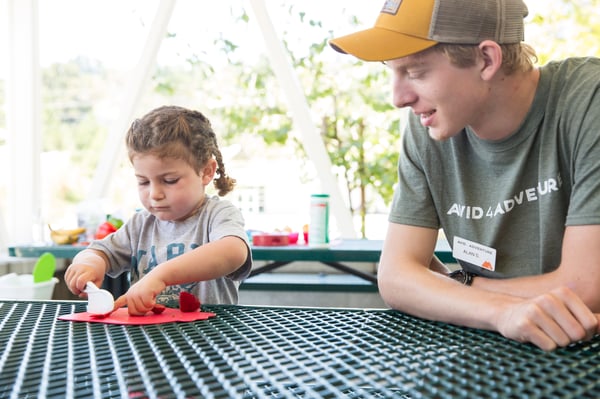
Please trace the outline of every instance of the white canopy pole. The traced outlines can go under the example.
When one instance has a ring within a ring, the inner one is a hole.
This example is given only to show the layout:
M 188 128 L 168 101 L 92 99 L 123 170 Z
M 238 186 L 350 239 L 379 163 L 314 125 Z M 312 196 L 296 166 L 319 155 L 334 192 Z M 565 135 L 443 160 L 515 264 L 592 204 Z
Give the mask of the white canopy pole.
M 131 76 L 131 84 L 126 92 L 125 97 L 121 111 L 111 130 L 95 173 L 88 199 L 94 200 L 101 199 L 109 189 L 111 179 L 116 167 L 124 152 L 124 140 L 125 134 L 134 117 L 137 105 L 149 81 L 156 64 L 156 57 L 163 39 L 166 35 L 168 26 L 176 1 L 172 0 L 161 0 L 158 7 L 141 56 L 136 67 Z
M 344 202 L 336 179 L 332 171 L 332 164 L 324 144 L 312 119 L 307 101 L 292 67 L 289 62 L 284 48 L 275 31 L 263 0 L 250 0 L 251 7 L 256 18 L 268 51 L 272 66 L 287 99 L 295 126 L 299 128 L 303 138 L 303 144 L 309 157 L 315 165 L 321 181 L 323 192 L 330 194 L 331 208 L 332 213 L 336 220 L 341 233 L 344 238 L 356 238 L 357 234 L 352 221 L 352 214 Z
M 38 4 L 37 0 L 9 0 L 7 4 L 8 44 L 7 114 L 7 122 L 9 165 L 8 201 L 6 218 L 8 234 L 13 243 L 30 243 L 33 238 L 33 226 L 41 227 L 41 191 L 40 174 L 41 134 L 40 111 L 41 106 L 40 93 L 41 82 L 39 61 Z

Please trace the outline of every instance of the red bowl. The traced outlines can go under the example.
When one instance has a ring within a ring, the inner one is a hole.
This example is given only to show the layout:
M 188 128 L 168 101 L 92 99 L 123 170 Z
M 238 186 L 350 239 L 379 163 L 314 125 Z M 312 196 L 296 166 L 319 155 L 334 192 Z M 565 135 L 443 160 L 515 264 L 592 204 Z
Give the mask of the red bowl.
M 289 244 L 289 236 L 285 234 L 254 234 L 252 237 L 252 241 L 253 245 L 258 246 L 284 246 Z
M 297 232 L 291 232 L 288 234 L 288 238 L 289 244 L 297 244 L 299 236 L 299 233 Z

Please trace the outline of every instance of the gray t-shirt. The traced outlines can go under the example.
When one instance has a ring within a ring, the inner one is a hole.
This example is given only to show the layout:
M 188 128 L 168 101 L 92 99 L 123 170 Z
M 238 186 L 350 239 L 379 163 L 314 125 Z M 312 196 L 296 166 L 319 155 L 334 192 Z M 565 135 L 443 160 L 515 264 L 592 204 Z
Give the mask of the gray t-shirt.
M 446 141 L 434 141 L 413 114 L 405 131 L 399 164 L 399 184 L 395 193 L 389 222 L 443 229 L 451 245 L 456 236 L 496 249 L 496 270 L 490 277 L 509 277 L 541 274 L 554 270 L 560 263 L 562 242 L 565 226 L 600 224 L 600 60 L 595 58 L 575 58 L 542 66 L 539 84 L 532 106 L 521 126 L 508 138 L 498 141 L 482 141 L 467 127 L 456 136 Z
M 235 236 L 243 239 L 248 248 L 248 256 L 245 263 L 230 275 L 212 280 L 196 282 L 168 287 L 157 297 L 157 302 L 172 307 L 178 307 L 179 293 L 185 291 L 195 294 L 203 304 L 236 304 L 238 300 L 238 287 L 249 274 L 252 266 L 252 258 L 247 236 L 244 227 L 244 221 L 240 211 L 229 202 L 216 196 L 207 199 L 198 212 L 184 221 L 177 222 L 161 221 L 145 210 L 136 213 L 116 232 L 101 240 L 93 241 L 89 247 L 104 252 L 108 257 L 110 264 L 108 274 L 113 277 L 129 270 L 131 277 L 131 282 L 135 283 L 151 270 L 166 261 L 207 243 L 216 241 L 226 236 Z

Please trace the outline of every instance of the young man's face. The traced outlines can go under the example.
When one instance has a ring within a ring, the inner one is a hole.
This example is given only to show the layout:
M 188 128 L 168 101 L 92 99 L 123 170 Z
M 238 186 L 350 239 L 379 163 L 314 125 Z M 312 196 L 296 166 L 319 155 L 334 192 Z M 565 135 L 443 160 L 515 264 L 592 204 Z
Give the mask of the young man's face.
M 190 165 L 181 159 L 166 158 L 162 159 L 150 154 L 139 154 L 131 158 L 138 184 L 138 190 L 140 199 L 144 207 L 158 219 L 174 221 L 183 220 L 195 212 L 201 204 L 205 195 L 204 177 L 198 175 Z
M 391 69 L 393 78 L 393 104 L 397 107 L 410 107 L 415 115 L 420 117 L 421 124 L 428 128 L 430 136 L 437 141 L 447 139 L 455 135 L 467 125 L 477 125 L 485 115 L 482 105 L 489 92 L 489 86 L 480 77 L 478 70 L 481 66 L 478 62 L 474 67 L 462 68 L 453 65 L 445 55 L 437 51 L 425 51 L 421 53 L 385 62 L 387 66 Z

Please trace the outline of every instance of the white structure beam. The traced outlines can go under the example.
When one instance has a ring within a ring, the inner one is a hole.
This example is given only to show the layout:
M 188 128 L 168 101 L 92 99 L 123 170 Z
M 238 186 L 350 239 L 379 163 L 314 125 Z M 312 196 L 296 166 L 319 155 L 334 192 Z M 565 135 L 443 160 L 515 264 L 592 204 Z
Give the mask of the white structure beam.
M 8 56 L 7 103 L 7 142 L 9 158 L 7 211 L 6 216 L 6 229 L 12 242 L 29 243 L 33 238 L 33 228 L 41 223 L 41 193 L 40 174 L 41 136 L 40 109 L 41 105 L 40 94 L 41 81 L 39 61 L 38 0 L 7 0 Z
M 330 193 L 331 211 L 337 222 L 339 230 L 344 238 L 356 238 L 357 234 L 353 224 L 351 212 L 343 200 L 337 180 L 332 172 L 333 168 L 327 151 L 310 114 L 310 109 L 293 68 L 290 64 L 284 48 L 276 33 L 263 0 L 250 0 L 251 7 L 261 30 L 275 74 L 282 87 L 288 102 L 294 123 L 300 131 L 303 138 L 303 144 L 310 159 L 314 163 L 320 179 L 323 193 Z
M 152 73 L 156 65 L 156 59 L 161 43 L 167 32 L 168 25 L 176 2 L 175 0 L 161 0 L 158 7 L 144 47 L 136 68 L 132 72 L 129 86 L 126 91 L 121 111 L 111 129 L 101 157 L 100 162 L 96 169 L 90 192 L 88 196 L 90 200 L 101 199 L 109 189 L 111 179 L 120 160 L 124 153 L 124 139 L 126 132 L 133 120 L 138 103 L 148 85 Z

